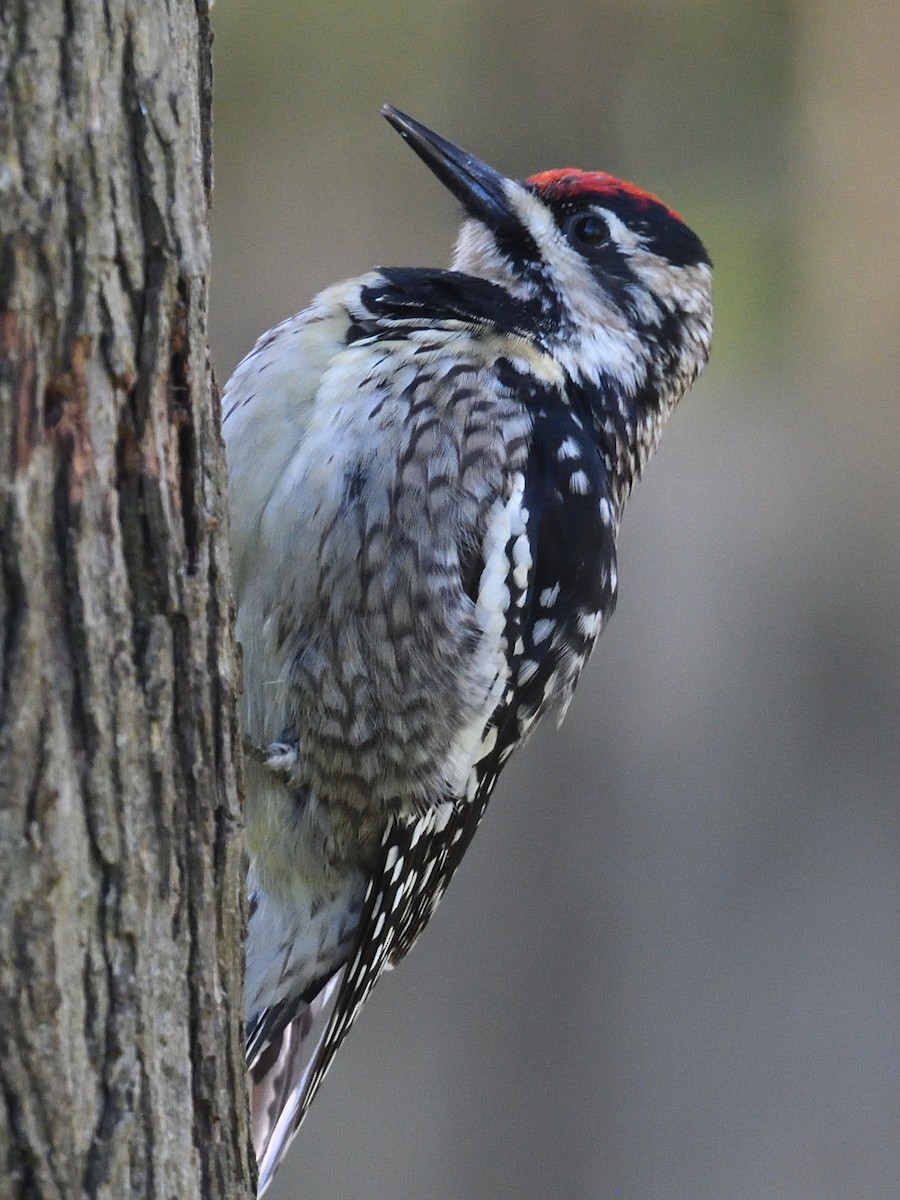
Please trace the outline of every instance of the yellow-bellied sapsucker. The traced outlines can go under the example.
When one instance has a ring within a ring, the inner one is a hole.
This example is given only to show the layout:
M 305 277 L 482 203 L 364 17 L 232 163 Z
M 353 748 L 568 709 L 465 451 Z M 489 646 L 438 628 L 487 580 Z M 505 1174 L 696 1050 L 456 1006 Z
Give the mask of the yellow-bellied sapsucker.
M 615 606 L 616 538 L 623 505 L 676 402 L 707 362 L 712 327 L 710 259 L 698 237 L 660 200 L 607 174 L 564 168 L 513 181 L 390 106 L 383 113 L 466 210 L 452 269 L 381 269 L 326 290 L 304 311 L 263 336 L 229 381 L 223 397 L 239 641 L 243 648 L 242 724 L 251 753 L 247 765 L 250 924 L 246 963 L 248 1054 L 261 1191 L 266 1186 L 335 1052 L 380 973 L 404 956 L 425 925 L 471 840 L 503 764 L 546 712 L 562 718 L 586 658 Z

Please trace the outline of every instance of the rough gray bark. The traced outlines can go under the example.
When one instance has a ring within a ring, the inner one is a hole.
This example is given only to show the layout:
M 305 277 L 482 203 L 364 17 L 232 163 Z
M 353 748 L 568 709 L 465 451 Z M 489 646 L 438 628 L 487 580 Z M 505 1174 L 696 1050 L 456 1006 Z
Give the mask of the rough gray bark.
M 0 0 L 0 750 L 0 1197 L 235 1197 L 251 1195 L 240 1025 L 243 906 L 235 765 L 239 750 L 233 703 L 235 667 L 225 540 L 223 464 L 206 338 L 207 208 L 210 185 L 210 32 L 205 0 Z

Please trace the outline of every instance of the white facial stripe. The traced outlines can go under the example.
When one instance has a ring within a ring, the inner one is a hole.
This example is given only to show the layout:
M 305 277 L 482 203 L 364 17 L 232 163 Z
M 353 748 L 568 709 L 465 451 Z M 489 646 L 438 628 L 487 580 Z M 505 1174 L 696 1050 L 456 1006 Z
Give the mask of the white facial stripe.
M 516 181 L 506 180 L 505 188 L 511 208 L 531 234 L 537 244 L 544 250 L 553 243 L 565 241 L 549 208 L 531 192 Z

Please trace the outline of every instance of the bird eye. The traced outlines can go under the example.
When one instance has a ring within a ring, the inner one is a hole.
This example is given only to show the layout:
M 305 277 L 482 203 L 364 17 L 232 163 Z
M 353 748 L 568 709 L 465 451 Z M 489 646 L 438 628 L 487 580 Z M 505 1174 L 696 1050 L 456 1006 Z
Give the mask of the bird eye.
M 574 244 L 592 248 L 600 247 L 610 236 L 609 228 L 605 221 L 594 213 L 574 215 L 568 222 L 566 229 L 567 234 Z

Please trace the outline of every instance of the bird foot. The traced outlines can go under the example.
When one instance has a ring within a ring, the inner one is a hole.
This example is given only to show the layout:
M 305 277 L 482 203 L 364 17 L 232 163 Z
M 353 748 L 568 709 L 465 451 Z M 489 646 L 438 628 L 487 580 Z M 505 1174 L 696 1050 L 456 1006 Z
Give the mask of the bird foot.
M 294 773 L 298 759 L 298 750 L 297 745 L 282 741 L 276 741 L 264 746 L 246 735 L 243 739 L 243 750 L 245 758 L 262 766 L 285 784 L 289 783 Z

